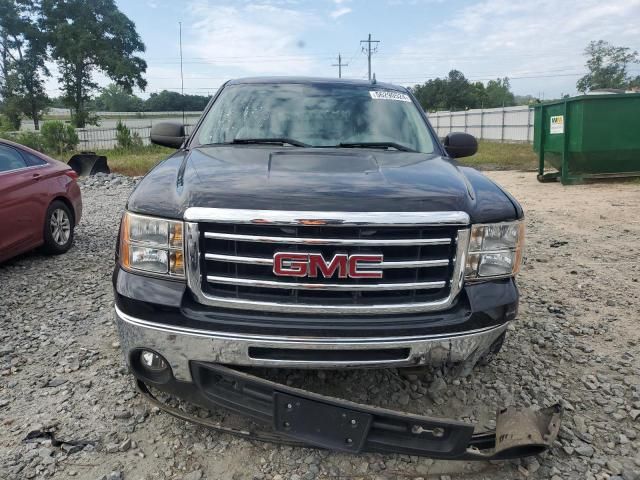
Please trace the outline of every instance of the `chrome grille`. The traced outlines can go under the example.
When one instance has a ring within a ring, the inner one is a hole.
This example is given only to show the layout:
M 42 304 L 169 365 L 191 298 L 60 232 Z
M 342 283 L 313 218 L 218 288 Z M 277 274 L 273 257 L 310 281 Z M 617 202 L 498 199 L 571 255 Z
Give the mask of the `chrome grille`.
M 427 311 L 448 308 L 461 288 L 463 263 L 468 241 L 468 216 L 462 212 L 411 213 L 303 212 L 260 211 L 197 208 L 186 211 L 187 275 L 190 289 L 201 303 L 227 308 L 288 312 L 304 314 L 361 314 Z M 383 254 L 383 262 L 369 266 L 383 271 L 383 279 L 302 278 L 276 276 L 273 272 L 273 255 L 277 252 L 321 253 L 327 259 L 337 253 L 354 254 Z

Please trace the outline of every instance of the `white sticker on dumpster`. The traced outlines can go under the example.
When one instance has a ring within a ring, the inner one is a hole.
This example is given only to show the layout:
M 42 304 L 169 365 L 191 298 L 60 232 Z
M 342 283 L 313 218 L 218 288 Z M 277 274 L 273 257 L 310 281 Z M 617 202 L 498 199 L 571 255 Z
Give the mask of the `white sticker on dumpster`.
M 560 115 L 561 116 L 551 116 L 550 119 L 550 134 L 563 134 L 564 132 L 564 116 Z

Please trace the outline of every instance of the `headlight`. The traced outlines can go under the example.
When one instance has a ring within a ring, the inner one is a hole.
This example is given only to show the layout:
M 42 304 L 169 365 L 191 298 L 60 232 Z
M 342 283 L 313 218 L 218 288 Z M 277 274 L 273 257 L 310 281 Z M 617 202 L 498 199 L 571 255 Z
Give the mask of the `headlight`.
M 473 279 L 510 276 L 518 274 L 522 258 L 524 239 L 524 221 L 517 221 L 492 224 L 472 225 L 465 271 L 465 279 Z
M 122 222 L 120 244 L 120 262 L 123 268 L 134 271 L 145 272 L 179 278 L 184 278 L 183 234 L 183 222 L 139 215 L 125 212 Z

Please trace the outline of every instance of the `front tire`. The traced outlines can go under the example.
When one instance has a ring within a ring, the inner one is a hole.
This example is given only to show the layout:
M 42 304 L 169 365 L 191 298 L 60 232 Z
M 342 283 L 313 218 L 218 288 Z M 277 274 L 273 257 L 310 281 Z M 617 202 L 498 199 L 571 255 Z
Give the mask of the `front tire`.
M 44 244 L 43 249 L 46 253 L 56 255 L 67 252 L 72 247 L 74 236 L 74 221 L 73 216 L 68 206 L 61 201 L 55 200 L 48 208 L 45 216 L 44 235 Z

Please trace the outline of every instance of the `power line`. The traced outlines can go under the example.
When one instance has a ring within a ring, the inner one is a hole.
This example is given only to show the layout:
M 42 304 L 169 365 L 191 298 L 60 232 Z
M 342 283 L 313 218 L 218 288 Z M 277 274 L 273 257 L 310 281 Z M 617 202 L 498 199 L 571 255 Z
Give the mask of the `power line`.
M 345 66 L 345 67 L 348 66 L 348 63 L 342 63 L 342 60 L 341 55 L 339 52 L 338 59 L 338 63 L 336 64 L 332 64 L 332 66 L 338 66 L 339 78 L 342 78 L 342 67 Z
M 254 59 L 279 59 L 284 57 L 287 58 L 306 58 L 310 57 L 319 58 L 324 58 L 328 59 L 334 56 L 328 52 L 308 52 L 310 53 L 290 54 L 255 55 L 227 55 L 220 57 L 201 56 L 185 57 L 188 60 L 212 60 L 235 59 L 245 59 L 249 58 Z M 145 59 L 149 61 L 168 60 L 178 61 L 180 57 L 174 56 L 160 56 L 156 57 L 145 57 Z
M 471 73 L 468 79 L 490 78 L 490 79 L 517 76 L 543 73 L 546 74 L 557 72 L 565 72 L 582 68 L 582 65 L 575 65 L 573 66 L 566 66 L 561 68 L 545 69 L 544 71 L 536 70 L 524 70 L 511 73 L 492 73 L 489 71 Z M 416 72 L 400 75 L 393 75 L 391 78 L 399 80 L 402 79 L 411 79 L 421 77 L 426 79 L 437 78 L 440 74 L 433 72 L 429 73 Z M 191 75 L 187 74 L 185 78 L 188 80 L 228 80 L 231 76 L 199 75 Z M 146 79 L 161 80 L 167 80 L 174 79 L 176 76 L 166 76 L 146 75 Z M 349 61 L 348 65 L 352 67 L 358 63 Z M 358 76 L 366 77 L 366 71 Z M 635 70 L 630 69 L 629 72 L 634 74 Z M 331 66 L 337 66 L 336 63 Z M 343 64 L 345 67 L 347 64 Z
M 514 57 L 519 58 L 532 57 L 536 58 L 565 57 L 572 55 L 582 55 L 582 53 L 574 50 L 555 50 L 552 52 L 526 53 L 515 52 L 507 53 L 473 54 L 475 55 L 453 57 L 448 54 L 436 54 L 417 52 L 409 52 L 403 51 L 382 53 L 378 54 L 382 56 L 404 57 L 435 60 L 450 59 L 453 61 L 469 59 L 470 60 L 476 60 L 479 58 L 493 58 Z M 256 55 L 228 55 L 216 57 L 203 57 L 199 56 L 193 57 L 184 57 L 185 63 L 204 63 L 229 60 L 236 60 L 251 61 L 268 59 L 278 61 L 290 59 L 306 59 L 310 58 L 323 59 L 330 59 L 334 57 L 330 54 L 322 53 L 305 53 L 303 54 Z M 179 63 L 179 57 L 175 56 L 164 56 L 162 57 L 145 57 L 146 61 L 157 63 Z M 362 40 L 362 42 L 367 44 L 368 40 Z M 373 44 L 380 41 L 372 40 Z
M 214 65 L 217 63 L 236 64 L 255 63 L 280 63 L 288 61 L 317 59 L 322 60 L 322 59 L 329 60 L 335 58 L 332 56 L 318 56 L 318 57 L 310 55 L 282 55 L 280 56 L 265 57 L 255 56 L 240 56 L 214 57 L 203 59 L 198 59 L 194 60 L 188 58 L 184 60 L 184 64 L 193 64 Z M 153 64 L 173 65 L 178 64 L 180 60 L 162 60 L 164 61 L 154 60 Z
M 542 71 L 539 69 L 515 71 L 511 73 L 491 73 L 492 71 L 477 72 L 469 74 L 468 78 L 479 78 L 485 76 L 495 78 L 502 78 L 506 76 L 510 78 L 513 76 L 539 74 L 548 74 L 557 72 L 562 73 L 568 73 L 567 71 L 575 72 L 578 69 L 582 69 L 583 65 L 575 65 L 571 66 L 565 66 L 558 68 L 546 69 Z M 393 79 L 422 77 L 429 78 L 437 77 L 438 73 L 425 73 L 417 72 L 415 73 L 400 75 L 393 75 Z
M 352 71 L 355 71 L 355 69 L 359 63 L 359 62 L 364 58 L 358 54 L 361 52 L 361 48 L 359 44 L 357 47 L 347 61 L 347 62 L 351 68 Z
M 581 76 L 586 74 L 589 72 L 574 72 L 576 73 L 557 74 L 543 75 L 545 74 L 537 75 L 511 76 L 506 76 L 511 80 L 529 79 L 546 78 L 555 78 L 577 76 Z M 419 83 L 423 82 L 437 78 L 438 77 L 432 77 L 430 78 L 424 78 L 417 80 L 411 80 L 407 79 L 401 80 L 401 83 Z M 497 77 L 467 77 L 467 80 L 493 80 Z M 391 77 L 386 80 L 389 81 L 393 81 L 398 77 Z
M 580 76 L 590 73 L 586 71 L 576 72 L 556 73 L 558 70 L 563 71 L 563 69 L 539 71 L 535 74 L 528 75 L 527 72 L 519 72 L 512 76 L 505 74 L 497 74 L 491 75 L 485 74 L 481 76 L 477 74 L 466 77 L 469 80 L 491 80 L 506 76 L 511 80 L 543 78 L 558 78 L 576 76 Z M 417 83 L 421 83 L 432 79 L 439 78 L 437 74 L 415 74 L 413 75 L 396 75 L 387 77 L 386 81 L 398 81 L 404 84 Z M 155 87 L 152 92 L 159 92 L 163 90 L 174 91 L 180 92 L 185 90 L 198 91 L 215 91 L 219 88 L 218 86 L 196 87 Z M 230 77 L 201 76 L 203 77 L 188 77 L 188 79 L 197 79 L 226 80 Z M 628 73 L 632 74 L 640 74 L 640 69 L 631 68 Z M 46 88 L 46 92 L 59 92 L 60 88 Z M 364 73 L 352 78 L 366 78 L 366 74 Z M 170 79 L 175 77 L 150 77 L 148 78 L 166 79 Z
M 361 40 L 359 44 L 367 43 L 366 51 L 364 46 L 362 50 L 364 54 L 366 52 L 368 60 L 368 78 L 370 82 L 372 77 L 371 72 L 371 54 L 377 52 L 378 44 L 381 42 L 378 40 L 372 40 L 370 32 L 367 40 Z M 374 47 L 372 51 L 372 43 L 376 45 Z
M 390 51 L 377 53 L 381 56 L 402 57 L 430 60 L 441 60 L 445 59 L 453 62 L 465 60 L 477 60 L 480 58 L 528 58 L 545 59 L 555 57 L 561 57 L 565 58 L 569 56 L 577 55 L 581 56 L 583 52 L 572 49 L 562 50 L 555 49 L 552 51 L 543 51 L 536 53 L 530 53 L 514 52 L 475 54 L 467 56 L 460 56 L 454 57 L 449 54 L 437 54 L 418 52 L 397 51 L 397 52 Z M 275 61 L 280 61 L 298 59 L 307 59 L 311 58 L 320 59 L 333 59 L 332 55 L 327 53 L 313 52 L 299 54 L 245 55 L 233 55 L 214 57 L 208 57 L 197 56 L 184 58 L 184 63 L 201 63 L 222 62 L 232 60 L 237 60 L 241 62 L 249 62 L 270 60 Z M 179 63 L 179 57 L 169 56 L 163 57 L 144 57 L 147 61 L 155 63 Z M 369 40 L 362 40 L 361 43 L 367 43 Z M 379 41 L 371 41 L 376 43 Z
M 359 45 L 354 51 L 350 58 L 349 58 L 348 62 L 351 63 L 353 62 L 355 57 L 357 56 L 361 49 Z M 355 61 L 358 62 L 356 61 L 362 57 L 357 57 L 359 58 Z

